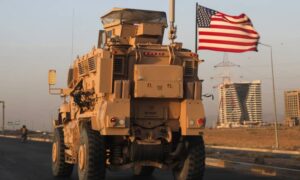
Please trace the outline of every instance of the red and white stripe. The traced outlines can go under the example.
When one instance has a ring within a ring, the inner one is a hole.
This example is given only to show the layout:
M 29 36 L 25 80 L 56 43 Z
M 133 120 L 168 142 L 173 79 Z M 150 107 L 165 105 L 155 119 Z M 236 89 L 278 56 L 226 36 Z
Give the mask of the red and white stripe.
M 244 14 L 237 16 L 231 16 L 220 13 L 217 13 L 211 17 L 211 23 L 209 28 L 201 28 L 203 27 L 198 28 L 199 37 L 199 41 L 198 48 L 201 50 L 210 50 L 226 52 L 235 52 L 256 51 L 259 38 L 259 35 L 254 28 L 249 18 Z

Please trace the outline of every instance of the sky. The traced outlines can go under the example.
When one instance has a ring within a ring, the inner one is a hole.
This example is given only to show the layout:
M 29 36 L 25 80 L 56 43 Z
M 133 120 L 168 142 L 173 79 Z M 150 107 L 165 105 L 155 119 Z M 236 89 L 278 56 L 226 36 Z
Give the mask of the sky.
M 17 128 L 10 124 L 26 124 L 30 129 L 41 130 L 51 130 L 52 124 L 51 118 L 55 116 L 61 100 L 59 96 L 50 96 L 48 92 L 47 75 L 49 69 L 57 69 L 57 87 L 66 87 L 67 71 L 74 57 L 84 54 L 97 44 L 98 30 L 102 28 L 100 17 L 114 7 L 123 7 L 164 11 L 168 12 L 168 0 L 89 0 L 85 1 L 75 0 L 0 0 L 0 100 L 4 100 L 6 104 L 6 120 L 11 122 L 7 128 Z M 261 42 L 271 45 L 273 49 L 276 94 L 279 120 L 284 120 L 284 103 L 283 94 L 284 90 L 300 88 L 300 73 L 298 69 L 300 65 L 299 59 L 300 55 L 300 24 L 299 13 L 300 1 L 294 0 L 277 1 L 271 0 L 253 0 L 249 1 L 239 0 L 176 0 L 176 24 L 178 28 L 178 42 L 183 42 L 185 48 L 194 50 L 195 32 L 195 6 L 196 2 L 204 6 L 232 15 L 247 14 L 251 19 L 256 29 L 260 34 Z M 270 58 L 270 48 L 259 46 L 259 51 L 239 54 L 229 53 L 228 57 L 231 62 L 240 65 L 240 68 L 231 68 L 230 72 L 236 81 L 250 81 L 258 79 L 262 81 L 263 116 L 265 121 L 270 121 L 274 120 Z M 199 66 L 199 78 L 204 80 L 203 88 L 204 93 L 213 93 L 217 97 L 217 91 L 214 87 L 221 82 L 219 78 L 224 70 L 214 68 L 215 65 L 222 61 L 224 54 L 219 52 L 207 51 L 199 51 L 199 56 L 206 61 Z M 214 100 L 208 99 L 204 100 L 208 122 L 208 126 L 215 124 L 218 110 L 218 98 Z M 168 43 L 167 36 L 164 43 Z

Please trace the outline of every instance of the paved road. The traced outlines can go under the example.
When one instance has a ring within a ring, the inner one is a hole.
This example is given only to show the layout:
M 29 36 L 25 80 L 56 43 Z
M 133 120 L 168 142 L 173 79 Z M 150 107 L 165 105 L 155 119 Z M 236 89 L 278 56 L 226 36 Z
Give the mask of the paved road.
M 56 180 L 52 177 L 51 170 L 50 160 L 51 158 L 51 146 L 49 143 L 33 142 L 29 142 L 24 144 L 17 140 L 13 139 L 0 138 L 0 179 L 3 180 Z M 261 177 L 243 174 L 227 170 L 208 167 L 205 175 L 205 179 L 208 180 L 228 179 L 233 180 L 272 180 L 277 178 Z M 139 179 L 132 176 L 131 172 L 126 171 L 119 173 L 112 173 L 108 172 L 107 176 L 107 180 L 126 180 Z M 143 178 L 143 180 L 173 180 L 171 172 L 157 170 L 153 177 Z M 77 175 L 75 171 L 70 179 L 73 180 L 77 180 Z

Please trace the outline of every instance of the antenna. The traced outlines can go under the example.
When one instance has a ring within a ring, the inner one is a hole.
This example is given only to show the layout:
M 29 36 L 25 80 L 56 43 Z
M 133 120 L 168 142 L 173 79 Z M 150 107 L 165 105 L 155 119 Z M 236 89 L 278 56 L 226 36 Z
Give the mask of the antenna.
M 169 0 L 169 12 L 170 24 L 169 39 L 171 42 L 171 44 L 173 44 L 175 39 L 177 38 L 176 34 L 177 30 L 177 27 L 175 25 L 175 0 Z
M 72 64 L 74 51 L 74 22 L 75 10 L 73 7 L 72 14 L 72 35 L 71 39 L 72 37 L 71 44 L 71 59 L 70 57 L 71 61 L 70 59 L 70 64 Z

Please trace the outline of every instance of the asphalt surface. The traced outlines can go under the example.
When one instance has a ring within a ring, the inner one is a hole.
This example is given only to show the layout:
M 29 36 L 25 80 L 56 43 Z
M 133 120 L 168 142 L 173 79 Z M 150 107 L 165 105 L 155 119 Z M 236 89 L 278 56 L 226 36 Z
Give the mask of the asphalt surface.
M 0 180 L 57 180 L 57 178 L 54 178 L 51 173 L 51 143 L 33 142 L 21 143 L 21 141 L 17 139 L 12 139 L 0 138 Z M 218 168 L 207 167 L 205 176 L 205 180 L 222 180 L 226 179 L 235 180 L 274 180 L 274 179 L 278 180 L 281 178 L 267 177 L 263 177 L 255 176 Z M 107 180 L 137 180 L 142 178 L 134 177 L 130 171 L 126 171 L 122 172 L 107 172 Z M 172 173 L 168 171 L 162 171 L 156 170 L 153 176 L 149 177 L 143 178 L 143 180 L 173 180 Z M 77 180 L 76 168 L 71 178 L 67 178 L 73 180 Z

